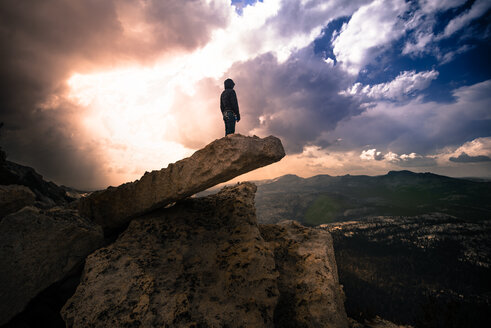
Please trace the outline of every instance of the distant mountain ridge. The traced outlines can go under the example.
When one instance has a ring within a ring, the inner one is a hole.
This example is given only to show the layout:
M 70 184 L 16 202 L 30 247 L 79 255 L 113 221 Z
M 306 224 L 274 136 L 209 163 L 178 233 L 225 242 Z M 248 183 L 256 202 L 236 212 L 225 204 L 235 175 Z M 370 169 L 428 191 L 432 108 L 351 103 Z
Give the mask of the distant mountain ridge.
M 465 219 L 474 220 L 490 219 L 491 210 L 491 182 L 485 181 L 474 181 L 438 175 L 431 173 L 418 173 L 405 170 L 401 171 L 391 171 L 382 176 L 349 175 L 341 176 L 319 175 L 308 178 L 302 178 L 291 174 L 257 183 L 258 189 L 256 196 L 257 215 L 260 222 L 271 223 L 284 219 L 293 219 L 308 225 L 317 225 L 330 222 L 350 220 L 362 217 L 384 215 L 409 216 L 438 212 L 443 213 Z

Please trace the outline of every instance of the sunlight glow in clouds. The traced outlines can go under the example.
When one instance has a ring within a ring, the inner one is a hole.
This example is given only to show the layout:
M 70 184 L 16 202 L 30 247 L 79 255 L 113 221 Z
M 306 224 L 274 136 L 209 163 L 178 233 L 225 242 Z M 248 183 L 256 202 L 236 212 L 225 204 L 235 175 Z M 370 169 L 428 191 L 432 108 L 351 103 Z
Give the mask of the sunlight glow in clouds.
M 278 8 L 278 1 L 259 3 L 254 7 L 247 7 L 241 17 L 231 9 L 232 21 L 227 29 L 214 31 L 210 43 L 190 54 L 160 61 L 152 67 L 127 67 L 106 72 L 89 74 L 75 74 L 67 81 L 70 88 L 69 99 L 85 109 L 82 127 L 90 135 L 100 143 L 108 157 L 109 167 L 121 174 L 130 175 L 132 180 L 138 178 L 146 170 L 160 168 L 167 163 L 173 162 L 191 154 L 193 150 L 188 149 L 169 137 L 169 131 L 175 128 L 175 119 L 172 106 L 177 89 L 191 96 L 194 92 L 194 83 L 208 76 L 217 80 L 235 61 L 244 60 L 255 55 L 258 50 L 265 51 L 274 44 L 265 44 L 266 49 L 252 49 L 236 46 L 242 44 L 237 41 L 258 30 L 268 17 L 275 14 Z M 200 106 L 195 103 L 189 106 Z M 122 180 L 116 177 L 111 180 Z M 201 121 L 206 124 L 206 120 Z
M 273 178 L 289 172 L 306 176 L 317 174 L 384 174 L 387 170 L 408 167 L 442 173 L 461 174 L 468 168 L 482 176 L 491 176 L 490 154 L 486 147 L 475 150 L 468 143 L 488 144 L 491 119 L 489 114 L 491 82 L 489 66 L 489 1 L 441 0 L 264 0 L 211 0 L 85 1 L 74 7 L 65 0 L 33 1 L 0 3 L 0 30 L 13 33 L 0 33 L 0 44 L 9 49 L 2 64 L 2 83 L 9 86 L 0 97 L 0 109 L 3 123 L 2 143 L 12 160 L 35 168 L 56 183 L 85 188 L 99 188 L 139 178 L 145 171 L 164 167 L 223 135 L 224 129 L 219 110 L 219 97 L 225 78 L 234 78 L 243 120 L 237 126 L 237 133 L 263 136 L 273 134 L 282 139 L 288 155 L 281 162 L 249 174 L 256 178 Z
M 175 112 L 180 108 L 173 108 L 175 94 L 179 91 L 194 96 L 196 83 L 205 78 L 212 78 L 221 89 L 222 82 L 217 80 L 228 70 L 233 63 L 248 60 L 267 52 L 275 53 L 279 62 L 286 60 L 294 49 L 304 47 L 320 33 L 321 25 L 308 33 L 299 33 L 285 40 L 278 36 L 278 31 L 265 26 L 266 21 L 277 14 L 281 4 L 279 0 L 272 0 L 245 7 L 239 16 L 231 6 L 229 10 L 230 22 L 226 28 L 213 31 L 210 42 L 191 53 L 169 59 L 165 57 L 151 67 L 127 67 L 100 73 L 86 74 L 75 74 L 67 81 L 70 88 L 69 98 L 85 109 L 82 127 L 87 133 L 100 142 L 103 152 L 108 155 L 109 168 L 115 168 L 121 174 L 130 174 L 131 179 L 136 179 L 146 170 L 159 168 L 169 163 L 191 154 L 193 150 L 182 146 L 173 131 L 177 130 Z M 221 121 L 204 118 L 199 120 L 202 127 L 201 132 L 213 129 L 222 130 Z M 200 111 L 200 99 L 188 106 L 196 107 L 196 117 L 204 117 Z M 130 33 L 140 33 L 142 26 L 133 26 Z M 218 112 L 218 93 L 208 96 L 216 98 Z
M 84 116 L 80 123 L 82 128 L 104 148 L 104 152 L 109 159 L 108 168 L 110 175 L 117 175 L 111 180 L 118 181 L 118 176 L 122 174 L 132 180 L 140 177 L 145 170 L 156 169 L 167 163 L 175 161 L 190 154 L 190 150 L 175 142 L 164 140 L 165 129 L 172 123 L 172 117 L 168 114 L 168 109 L 172 101 L 172 93 L 167 91 L 168 86 L 158 81 L 157 76 L 151 70 L 143 69 L 137 69 L 83 76 L 75 74 L 68 82 L 71 88 L 70 99 L 85 109 Z

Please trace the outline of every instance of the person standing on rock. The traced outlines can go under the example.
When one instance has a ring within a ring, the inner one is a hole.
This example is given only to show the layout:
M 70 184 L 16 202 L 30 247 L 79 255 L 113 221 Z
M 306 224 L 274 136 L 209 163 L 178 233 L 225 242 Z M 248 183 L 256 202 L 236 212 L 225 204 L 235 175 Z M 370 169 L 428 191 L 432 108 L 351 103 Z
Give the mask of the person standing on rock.
M 235 84 L 231 78 L 224 80 L 224 90 L 221 95 L 220 100 L 220 107 L 225 125 L 225 135 L 234 134 L 235 132 L 235 121 L 240 122 L 240 116 L 237 98 L 235 91 L 233 89 Z

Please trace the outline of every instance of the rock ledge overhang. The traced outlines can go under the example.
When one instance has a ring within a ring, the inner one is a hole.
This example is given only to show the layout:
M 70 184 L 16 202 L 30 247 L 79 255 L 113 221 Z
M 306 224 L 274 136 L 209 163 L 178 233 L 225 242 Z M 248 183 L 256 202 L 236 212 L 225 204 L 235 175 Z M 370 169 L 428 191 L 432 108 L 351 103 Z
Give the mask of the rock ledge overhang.
M 286 155 L 280 140 L 273 136 L 264 138 L 243 136 L 239 134 L 234 134 L 214 141 L 192 155 L 158 171 L 146 172 L 140 180 L 124 184 L 118 187 L 110 187 L 105 190 L 96 192 L 87 197 L 80 200 L 79 207 L 80 214 L 91 219 L 103 227 L 104 231 L 116 230 L 124 226 L 134 217 L 187 197 L 233 178 L 237 176 L 278 161 Z

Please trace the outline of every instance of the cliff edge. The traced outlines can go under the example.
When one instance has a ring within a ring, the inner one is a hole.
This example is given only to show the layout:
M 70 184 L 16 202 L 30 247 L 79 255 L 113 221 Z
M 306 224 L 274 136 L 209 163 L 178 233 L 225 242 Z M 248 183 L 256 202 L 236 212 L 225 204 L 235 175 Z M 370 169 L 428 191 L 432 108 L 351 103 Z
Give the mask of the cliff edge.
M 103 227 L 105 232 L 118 229 L 125 226 L 132 218 L 154 209 L 158 208 L 187 197 L 255 169 L 278 161 L 286 155 L 280 140 L 273 136 L 264 138 L 243 136 L 239 134 L 234 134 L 214 141 L 202 149 L 195 152 L 192 156 L 171 164 L 166 168 L 157 171 L 147 172 L 141 179 L 131 183 L 127 183 L 115 188 L 111 187 L 105 190 L 94 193 L 87 197 L 80 200 L 79 207 L 79 212 Z
M 226 187 L 216 195 L 186 199 L 169 208 L 164 208 L 134 219 L 114 244 L 97 250 L 87 258 L 81 282 L 75 293 L 61 311 L 67 327 L 106 327 L 110 326 L 163 327 L 349 327 L 338 280 L 331 239 L 327 232 L 292 224 L 260 227 L 257 223 L 254 205 L 255 184 L 243 183 L 233 187 Z

